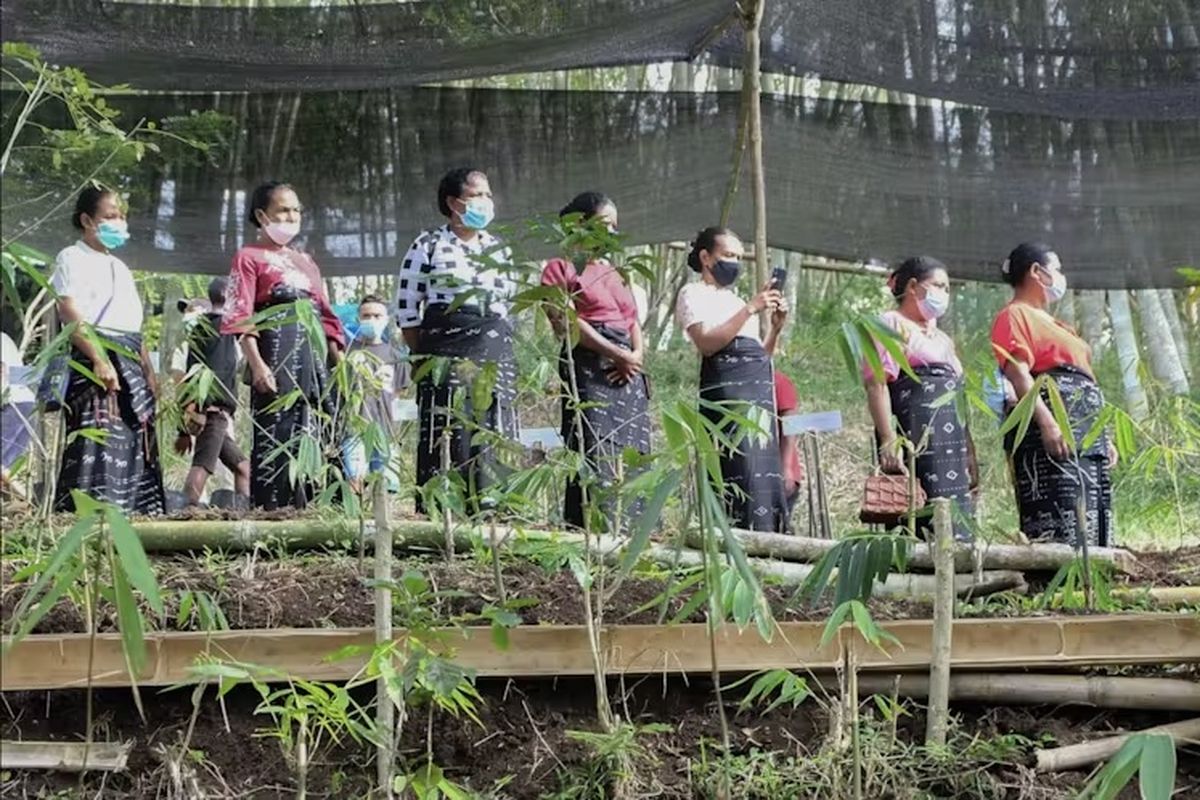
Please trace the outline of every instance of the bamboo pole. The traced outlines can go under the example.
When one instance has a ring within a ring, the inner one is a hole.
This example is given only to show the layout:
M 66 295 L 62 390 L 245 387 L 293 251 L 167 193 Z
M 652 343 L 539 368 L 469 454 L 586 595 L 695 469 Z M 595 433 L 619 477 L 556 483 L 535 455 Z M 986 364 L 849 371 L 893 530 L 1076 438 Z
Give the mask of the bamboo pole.
M 955 620 L 951 668 L 991 671 L 1169 663 L 1200 663 L 1200 618 L 1192 614 L 1140 614 Z M 375 637 L 372 628 L 296 629 L 146 633 L 147 662 L 138 679 L 138 686 L 170 686 L 195 680 L 191 667 L 201 658 L 251 663 L 296 678 L 330 681 L 346 680 L 361 674 Z M 884 672 L 927 670 L 931 659 L 931 620 L 899 620 L 882 623 L 900 644 L 883 652 L 849 628 L 822 645 L 825 622 L 779 622 L 770 641 L 762 639 L 754 626 L 740 632 L 734 625 L 719 628 L 723 675 L 781 668 L 830 672 L 842 664 L 845 647 L 855 647 L 860 670 Z M 488 627 L 446 628 L 430 640 L 458 664 L 482 677 L 545 678 L 592 675 L 593 668 L 583 625 L 529 625 L 511 630 L 508 650 L 497 650 Z M 611 675 L 705 674 L 711 667 L 707 627 L 703 624 L 605 626 L 601 635 Z M 79 689 L 88 684 L 91 637 L 86 633 L 29 635 L 13 645 L 9 637 L 0 637 L 0 691 Z M 120 633 L 97 633 L 89 680 L 94 687 L 125 687 L 131 685 Z M 357 654 L 331 660 L 330 656 L 349 648 Z
M 356 521 L 340 517 L 328 519 L 263 520 L 147 520 L 132 523 L 147 552 L 181 552 L 191 550 L 250 550 L 267 543 L 291 549 L 315 548 L 356 543 L 359 535 Z M 1034 545 L 979 545 L 985 569 L 1033 571 L 1054 571 L 1075 558 L 1075 551 L 1070 545 L 1042 544 Z M 799 562 L 814 562 L 836 545 L 837 541 L 741 530 L 736 532 L 748 555 Z M 424 520 L 396 520 L 392 524 L 395 547 L 445 547 L 444 529 L 441 523 Z M 1115 548 L 1091 548 L 1091 558 L 1111 562 L 1120 572 L 1132 572 L 1138 562 L 1130 552 Z M 497 528 L 501 541 L 515 536 L 572 539 L 575 532 L 501 526 Z M 913 547 L 909 560 L 910 569 L 931 570 L 934 564 L 929 546 L 920 543 Z M 489 538 L 490 532 L 484 528 L 459 525 L 453 532 L 458 548 L 470 547 L 471 537 Z M 966 573 L 974 570 L 975 549 L 960 546 L 954 553 L 956 571 Z M 372 529 L 366 531 L 367 546 L 374 547 Z M 700 540 L 694 537 L 688 544 L 696 546 Z
M 147 552 L 163 552 L 210 549 L 217 550 L 251 549 L 257 544 L 274 543 L 289 547 L 316 547 L 356 541 L 357 531 L 353 519 L 336 520 L 258 521 L 199 521 L 183 523 L 158 521 L 134 524 Z M 1023 575 L 1017 570 L 984 571 L 980 579 L 968 574 L 955 576 L 954 587 L 957 595 L 980 597 L 1002 591 L 1022 590 L 1025 585 Z M 393 547 L 434 550 L 446 543 L 442 526 L 434 521 L 402 520 L 392 524 Z M 932 575 L 892 574 L 876 587 L 876 596 L 886 597 L 933 598 L 935 585 Z M 812 571 L 812 565 L 756 558 L 750 558 L 751 567 L 759 576 L 775 578 L 784 586 L 798 587 Z M 496 535 L 502 548 L 519 539 L 549 539 L 571 544 L 583 544 L 583 535 L 574 532 L 516 528 L 497 526 Z M 643 558 L 665 565 L 702 566 L 702 554 L 696 550 L 678 550 L 664 545 L 651 545 L 643 551 Z M 473 539 L 489 541 L 492 533 L 485 527 L 461 525 L 453 529 L 452 537 L 458 549 L 469 550 Z M 594 537 L 596 551 L 609 563 L 619 560 L 627 541 L 619 537 L 600 535 Z M 368 535 L 368 544 L 373 544 L 374 537 Z
M 375 525 L 374 579 L 376 583 L 374 597 L 375 646 L 380 647 L 394 640 L 392 612 L 392 536 L 389 515 L 386 475 L 374 475 L 373 494 L 373 506 Z M 377 787 L 380 798 L 392 798 L 392 774 L 394 762 L 395 708 L 391 700 L 385 678 L 381 675 L 376 680 L 376 719 L 379 735 L 377 747 Z
M 1109 758 L 1118 752 L 1133 733 L 1124 734 L 1038 752 L 1035 768 L 1035 772 L 1056 772 L 1080 769 Z M 1170 736 L 1177 744 L 1181 741 L 1195 743 L 1200 741 L 1200 717 L 1151 728 L 1136 732 Z
M 746 10 L 745 26 L 746 52 L 743 67 L 743 78 L 746 85 L 745 98 L 748 103 L 747 126 L 753 196 L 755 261 L 755 275 L 754 292 L 766 285 L 769 273 L 768 254 L 766 193 L 764 168 L 761 99 L 761 25 L 767 0 L 747 0 L 749 6 Z M 764 332 L 769 330 L 770 312 L 765 310 L 761 313 L 760 326 Z
M 991 703 L 1009 705 L 1081 705 L 1114 709 L 1200 711 L 1200 684 L 1183 679 L 1023 673 L 960 673 L 951 675 L 949 683 L 949 699 L 954 702 Z M 861 676 L 859 690 L 861 695 L 893 693 L 899 678 L 899 695 L 915 699 L 929 698 L 930 676 L 913 673 L 901 675 L 872 674 Z
M 929 676 L 929 694 L 925 745 L 930 746 L 945 746 L 949 717 L 949 692 L 953 621 L 954 591 L 953 539 L 950 502 L 947 498 L 934 498 L 932 502 L 935 545 L 936 586 L 933 611 L 932 654 Z
M 125 770 L 133 742 L 70 742 L 5 740 L 0 743 L 0 770 L 48 770 L 64 772 L 82 772 L 86 771 L 117 772 Z
M 1054 572 L 1075 559 L 1078 553 L 1072 545 L 1063 544 L 1010 545 L 979 543 L 973 546 L 956 546 L 953 551 L 954 567 L 959 574 L 975 571 L 977 557 L 981 558 L 983 567 L 987 569 L 1004 569 Z M 779 559 L 804 563 L 816 562 L 837 544 L 837 540 L 795 536 L 738 529 L 736 533 L 747 555 Z M 1118 548 L 1090 548 L 1089 556 L 1094 560 L 1111 563 L 1117 570 L 1128 574 L 1136 570 L 1137 560 L 1129 551 Z M 934 569 L 934 556 L 930 547 L 922 542 L 912 546 L 908 561 L 908 568 L 927 571 Z M 695 546 L 695 533 L 689 537 L 689 545 Z

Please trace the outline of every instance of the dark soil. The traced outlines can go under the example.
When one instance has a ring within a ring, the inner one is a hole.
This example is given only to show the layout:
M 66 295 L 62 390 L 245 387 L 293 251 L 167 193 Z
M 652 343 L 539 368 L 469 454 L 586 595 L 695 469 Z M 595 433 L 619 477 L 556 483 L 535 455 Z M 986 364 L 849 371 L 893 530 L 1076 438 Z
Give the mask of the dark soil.
M 1134 575 L 1122 576 L 1123 582 L 1167 587 L 1176 586 L 1191 586 L 1200 585 L 1200 545 L 1171 550 L 1140 552 L 1136 553 L 1138 565 Z
M 591 762 L 590 749 L 568 732 L 597 730 L 591 682 L 580 680 L 481 683 L 480 724 L 438 713 L 429 729 L 426 709 L 414 709 L 401 739 L 401 754 L 408 769 L 418 768 L 425 758 L 427 733 L 431 733 L 433 757 L 451 779 L 489 797 L 534 800 L 560 788 L 566 773 L 582 774 Z M 276 740 L 263 735 L 271 719 L 253 713 L 261 698 L 250 688 L 237 688 L 225 698 L 223 709 L 208 693 L 201 705 L 183 769 L 209 798 L 281 798 L 294 796 L 293 771 Z M 657 797 L 683 799 L 701 796 L 692 778 L 694 766 L 721 736 L 711 684 L 654 678 L 624 688 L 613 684 L 615 711 L 635 724 L 664 723 L 668 730 L 639 736 L 649 756 L 639 764 L 638 780 Z M 105 690 L 94 695 L 97 739 L 135 742 L 126 773 L 86 778 L 87 795 L 109 798 L 176 798 L 165 762 L 170 748 L 179 748 L 193 711 L 188 690 L 143 695 L 148 719 L 141 721 L 126 690 Z M 988 738 L 1014 733 L 1045 745 L 1067 744 L 1104 734 L 1172 721 L 1180 715 L 1106 712 L 1073 708 L 989 708 L 968 706 L 958 710 L 965 734 Z M 798 756 L 814 753 L 830 729 L 827 716 L 812 699 L 795 709 L 785 706 L 765 714 L 738 711 L 735 703 L 726 699 L 734 754 L 759 751 Z M 79 741 L 85 725 L 85 696 L 80 690 L 52 693 L 9 693 L 0 712 L 0 735 L 7 739 Z M 314 754 L 309 776 L 310 798 L 364 798 L 374 773 L 372 748 L 346 739 Z M 1004 799 L 1037 800 L 1071 797 L 1087 777 L 1081 773 L 1034 777 L 1027 767 L 1031 749 L 1023 744 L 989 768 Z M 13 773 L 3 777 L 3 796 L 33 796 L 75 786 L 76 778 L 52 773 Z M 1200 797 L 1200 760 L 1184 752 L 1180 759 L 1176 798 Z M 900 740 L 919 739 L 924 726 L 921 711 L 916 707 L 900 727 Z M 369 703 L 369 694 L 356 693 L 359 703 Z M 502 792 L 486 793 L 507 781 Z
M 184 591 L 206 592 L 220 607 L 231 629 L 362 627 L 373 625 L 372 561 L 365 560 L 361 573 L 353 557 L 309 556 L 282 561 L 259 561 L 248 554 L 237 559 L 153 558 L 167 611 L 165 621 L 146 618 L 154 628 L 194 629 L 197 617 L 182 622 L 176 617 Z M 518 610 L 525 624 L 584 624 L 580 587 L 569 571 L 548 572 L 530 562 L 516 561 L 502 568 L 506 598 L 529 601 Z M 396 564 L 395 575 L 414 568 L 426 576 L 438 596 L 439 616 L 448 621 L 465 618 L 466 624 L 488 624 L 471 618 L 489 605 L 499 605 L 498 594 L 490 569 L 469 560 L 446 561 L 413 559 Z M 659 622 L 661 597 L 669 584 L 659 579 L 631 578 L 623 583 L 606 608 L 606 623 L 651 624 Z M 819 620 L 828 617 L 828 604 L 813 608 L 800 602 L 793 591 L 770 585 L 764 590 L 779 621 Z M 34 629 L 35 634 L 85 631 L 82 607 L 65 598 L 56 603 Z M 29 584 L 12 582 L 14 564 L 0 564 L 0 624 L 7 628 Z M 871 610 L 881 619 L 928 618 L 932 608 L 926 603 L 874 599 Z M 667 601 L 666 621 L 673 621 L 694 592 L 685 590 Z M 115 610 L 107 603 L 100 604 L 100 630 L 116 630 Z M 702 622 L 705 618 L 702 608 L 677 621 Z

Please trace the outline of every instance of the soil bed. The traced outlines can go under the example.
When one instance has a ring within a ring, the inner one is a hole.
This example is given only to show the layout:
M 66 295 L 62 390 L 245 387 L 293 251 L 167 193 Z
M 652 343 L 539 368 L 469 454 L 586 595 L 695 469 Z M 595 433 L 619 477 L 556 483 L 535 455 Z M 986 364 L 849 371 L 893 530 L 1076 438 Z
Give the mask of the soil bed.
M 534 682 L 481 681 L 480 724 L 437 714 L 432 729 L 433 757 L 451 779 L 489 797 L 517 800 L 588 795 L 551 794 L 562 789 L 566 772 L 581 776 L 591 762 L 587 746 L 568 735 L 568 731 L 596 731 L 590 682 L 584 679 Z M 1179 715 L 1072 708 L 1014 708 L 958 707 L 964 741 L 1009 736 L 1003 756 L 987 769 L 998 799 L 1035 800 L 1070 797 L 1086 779 L 1082 773 L 1034 776 L 1028 767 L 1033 744 L 1068 744 L 1114 732 L 1174 721 Z M 613 684 L 615 709 L 636 724 L 663 723 L 667 730 L 638 737 L 651 757 L 640 765 L 639 778 L 661 798 L 708 797 L 698 784 L 703 745 L 710 760 L 720 733 L 711 684 L 653 678 L 623 688 Z M 223 709 L 208 694 L 201 704 L 185 767 L 208 797 L 284 798 L 294 796 L 293 774 L 276 740 L 262 735 L 270 717 L 253 714 L 260 696 L 249 688 L 237 688 L 227 696 Z M 86 779 L 88 795 L 119 799 L 170 797 L 164 749 L 181 743 L 192 712 L 189 690 L 144 695 L 148 719 L 142 723 L 126 690 L 105 690 L 95 694 L 98 739 L 134 741 L 128 771 L 104 777 L 93 774 Z M 737 710 L 736 699 L 728 701 L 734 754 L 748 756 L 756 751 L 795 756 L 814 754 L 829 730 L 828 716 L 812 698 L 794 709 L 786 705 L 767 713 Z M 85 699 L 82 690 L 48 693 L 9 693 L 0 712 L 0 735 L 12 739 L 80 741 L 85 717 Z M 374 773 L 371 747 L 346 741 L 316 754 L 309 775 L 310 798 L 363 798 Z M 5 775 L 4 796 L 43 796 L 76 785 L 75 776 L 25 772 Z M 427 715 L 417 708 L 406 727 L 400 748 L 411 769 L 424 760 Z M 1180 753 L 1176 798 L 1196 797 L 1200 781 L 1200 758 Z M 902 742 L 919 738 L 924 724 L 922 710 L 912 705 L 898 732 Z M 873 702 L 864 701 L 863 714 L 871 717 Z M 945 796 L 931 783 L 931 796 Z M 507 780 L 502 791 L 488 793 Z M 744 800 L 765 796 L 747 793 Z
M 198 622 L 176 619 L 183 592 L 204 592 L 219 605 L 231 629 L 365 627 L 373 625 L 372 561 L 368 555 L 360 573 L 357 559 L 342 554 L 303 554 L 276 561 L 249 553 L 235 558 L 178 556 L 152 557 L 167 608 L 166 621 L 146 618 L 154 629 L 195 630 Z M 574 576 L 567 570 L 548 570 L 528 561 L 514 558 L 502 567 L 506 598 L 525 601 L 517 611 L 525 624 L 582 624 L 584 620 L 579 586 Z M 500 602 L 490 566 L 464 556 L 450 563 L 437 556 L 399 559 L 395 567 L 396 576 L 408 569 L 420 571 L 441 594 L 438 613 L 446 620 L 468 617 Z M 605 620 L 612 624 L 652 624 L 660 622 L 661 598 L 669 583 L 656 576 L 628 578 L 605 609 Z M 764 589 L 776 618 L 781 621 L 810 621 L 827 619 L 830 609 L 828 602 L 810 607 L 791 589 L 767 585 Z M 83 632 L 86 628 L 82 606 L 66 598 L 59 600 L 33 631 L 37 633 Z M 0 566 L 0 625 L 11 630 L 12 617 L 29 584 L 11 581 L 17 567 L 8 561 Z M 933 612 L 929 603 L 887 599 L 872 599 L 871 612 L 880 620 L 929 618 Z M 983 602 L 971 607 L 971 616 L 1004 616 L 1046 614 L 1010 603 Z M 673 620 L 694 594 L 689 588 L 668 599 L 665 620 Z M 104 602 L 100 607 L 100 631 L 115 630 L 115 610 Z M 1150 563 L 1155 575 L 1166 583 L 1167 563 Z M 702 608 L 677 621 L 702 623 L 705 614 Z M 1171 566 L 1191 564 L 1193 553 L 1184 550 Z M 1055 610 L 1060 614 L 1087 613 L 1079 610 Z M 470 619 L 465 624 L 487 624 Z M 1194 558 L 1200 563 L 1199 547 Z

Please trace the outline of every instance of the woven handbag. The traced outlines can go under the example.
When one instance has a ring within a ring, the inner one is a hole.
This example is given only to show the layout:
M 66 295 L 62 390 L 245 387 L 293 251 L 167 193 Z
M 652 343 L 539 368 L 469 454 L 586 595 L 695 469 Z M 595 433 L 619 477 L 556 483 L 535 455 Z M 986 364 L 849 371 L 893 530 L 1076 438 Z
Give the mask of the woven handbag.
M 860 521 L 869 524 L 893 525 L 899 523 L 909 512 L 909 479 L 907 475 L 885 474 L 879 473 L 867 477 L 864 488 L 863 502 L 860 511 Z M 926 494 L 918 482 L 914 482 L 915 492 L 913 507 L 918 510 L 924 507 L 927 501 Z

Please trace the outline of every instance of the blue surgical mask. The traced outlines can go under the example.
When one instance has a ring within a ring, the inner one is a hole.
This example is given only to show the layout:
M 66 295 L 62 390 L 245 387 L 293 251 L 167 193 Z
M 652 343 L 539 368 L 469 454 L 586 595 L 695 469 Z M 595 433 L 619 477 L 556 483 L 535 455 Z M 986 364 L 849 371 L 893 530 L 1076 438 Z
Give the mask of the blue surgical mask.
M 126 221 L 122 220 L 105 220 L 98 225 L 96 235 L 101 244 L 106 248 L 111 250 L 119 248 L 125 244 L 130 237 Z
M 372 319 L 359 321 L 358 338 L 366 340 L 373 340 L 378 338 L 382 338 L 383 334 L 386 329 L 387 319 L 381 320 Z
M 739 276 L 741 268 L 741 262 L 730 260 L 718 260 L 714 265 L 711 270 L 714 281 L 720 286 L 725 287 L 729 286 L 736 282 Z
M 461 216 L 463 224 L 468 228 L 475 230 L 484 230 L 494 218 L 494 203 L 491 198 L 483 197 L 477 197 L 467 202 L 465 210 Z
M 924 296 L 917 300 L 919 311 L 926 320 L 937 320 L 947 312 L 950 302 L 949 292 L 933 286 L 926 288 Z

